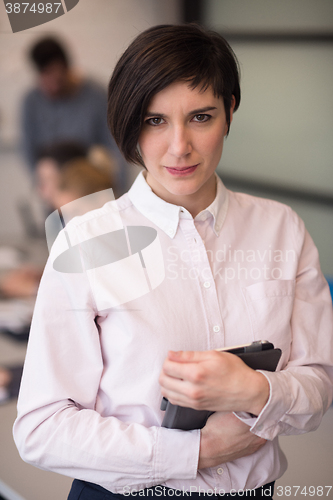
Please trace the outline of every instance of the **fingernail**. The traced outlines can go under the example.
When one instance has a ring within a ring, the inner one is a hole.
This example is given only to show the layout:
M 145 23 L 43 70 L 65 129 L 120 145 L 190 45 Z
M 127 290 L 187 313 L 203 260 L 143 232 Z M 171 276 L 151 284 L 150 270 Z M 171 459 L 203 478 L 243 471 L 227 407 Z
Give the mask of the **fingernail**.
M 169 354 L 169 356 L 174 358 L 175 357 L 180 357 L 182 352 L 183 351 L 171 351 L 170 349 Z

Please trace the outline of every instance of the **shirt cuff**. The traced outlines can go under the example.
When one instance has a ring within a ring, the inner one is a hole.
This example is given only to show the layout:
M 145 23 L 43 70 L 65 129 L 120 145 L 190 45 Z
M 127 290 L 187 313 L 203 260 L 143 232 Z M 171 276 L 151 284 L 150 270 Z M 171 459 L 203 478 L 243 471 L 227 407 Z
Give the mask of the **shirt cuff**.
M 259 436 L 267 440 L 273 440 L 280 432 L 282 423 L 280 421 L 284 414 L 288 412 L 292 405 L 292 397 L 287 378 L 283 372 L 272 372 L 257 370 L 265 376 L 268 381 L 270 389 L 269 399 L 257 417 L 253 417 L 251 414 L 244 412 L 235 412 L 234 414 L 245 423 L 250 426 L 250 431 Z
M 156 478 L 160 483 L 170 479 L 195 479 L 197 475 L 200 445 L 200 430 L 185 431 L 160 427 L 158 429 L 157 442 L 155 454 L 155 464 Z

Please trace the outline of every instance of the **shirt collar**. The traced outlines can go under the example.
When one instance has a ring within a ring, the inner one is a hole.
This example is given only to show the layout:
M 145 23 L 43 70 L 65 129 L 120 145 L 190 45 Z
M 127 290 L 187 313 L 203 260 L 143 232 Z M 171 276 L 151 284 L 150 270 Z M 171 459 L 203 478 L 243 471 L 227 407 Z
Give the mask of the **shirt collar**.
M 152 190 L 145 180 L 145 172 L 141 171 L 130 189 L 128 193 L 130 199 L 134 206 L 146 217 L 172 238 L 175 236 L 178 226 L 180 218 L 192 218 L 191 214 L 183 207 L 168 203 L 157 196 Z M 218 237 L 222 227 L 227 213 L 228 203 L 228 192 L 219 177 L 215 173 L 217 181 L 217 193 L 215 198 L 211 205 L 199 213 L 195 218 L 196 221 L 203 221 L 212 216 L 214 220 L 214 232 Z

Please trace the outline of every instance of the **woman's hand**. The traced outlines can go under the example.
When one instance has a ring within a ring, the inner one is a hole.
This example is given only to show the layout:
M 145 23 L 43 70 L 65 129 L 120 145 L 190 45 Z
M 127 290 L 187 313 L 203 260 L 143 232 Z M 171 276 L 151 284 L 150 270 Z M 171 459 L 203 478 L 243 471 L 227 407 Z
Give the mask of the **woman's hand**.
M 258 415 L 268 400 L 269 394 L 269 383 L 264 375 L 250 368 L 237 356 L 226 352 L 208 351 L 182 351 L 176 352 L 170 351 L 163 365 L 159 381 L 162 389 L 162 393 L 171 403 L 200 410 L 220 411 L 225 412 L 243 411 Z
M 259 450 L 267 441 L 250 432 L 249 426 L 244 423 L 231 413 L 227 413 L 217 412 L 210 416 L 205 426 L 201 431 L 200 451 L 199 456 L 198 469 L 216 466 L 251 454 Z

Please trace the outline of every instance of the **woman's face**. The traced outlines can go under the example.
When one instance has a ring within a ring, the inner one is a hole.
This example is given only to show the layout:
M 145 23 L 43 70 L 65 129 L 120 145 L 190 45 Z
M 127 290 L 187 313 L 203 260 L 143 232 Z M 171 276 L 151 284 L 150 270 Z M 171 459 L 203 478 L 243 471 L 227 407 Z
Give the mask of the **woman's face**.
M 200 211 L 207 207 L 215 199 L 216 185 L 214 173 L 221 157 L 224 137 L 228 130 L 223 99 L 215 97 L 210 87 L 204 93 L 198 89 L 191 89 L 186 82 L 175 82 L 154 96 L 149 104 L 143 127 L 139 139 L 140 152 L 148 172 L 146 179 L 153 191 L 165 201 L 186 207 L 194 216 Z M 233 105 L 230 114 L 230 122 L 232 118 Z

